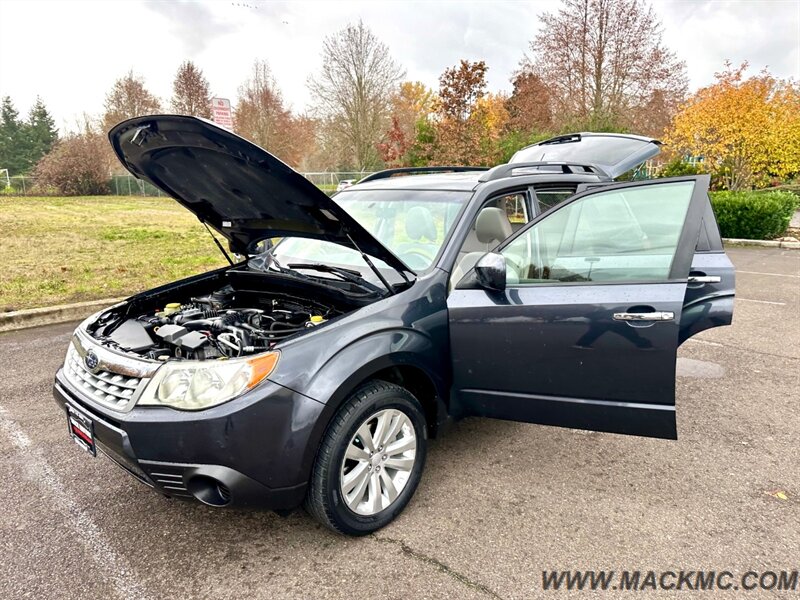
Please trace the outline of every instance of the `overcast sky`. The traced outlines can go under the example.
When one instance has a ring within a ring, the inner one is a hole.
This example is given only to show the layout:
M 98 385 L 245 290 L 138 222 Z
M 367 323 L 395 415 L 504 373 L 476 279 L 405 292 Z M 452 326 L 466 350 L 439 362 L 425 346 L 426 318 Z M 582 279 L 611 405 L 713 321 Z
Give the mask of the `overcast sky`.
M 175 70 L 183 60 L 190 59 L 203 69 L 215 95 L 235 100 L 238 86 L 247 78 L 254 59 L 267 59 L 289 105 L 300 112 L 309 104 L 306 79 L 320 68 L 321 38 L 361 18 L 389 47 L 395 59 L 407 70 L 407 78 L 436 87 L 439 74 L 462 58 L 487 61 L 490 90 L 510 90 L 509 79 L 539 27 L 539 13 L 558 9 L 558 1 L 518 2 L 415 2 L 407 0 L 395 2 L 269 2 L 254 0 L 175 2 L 165 1 L 104 0 L 90 1 L 0 0 L 0 96 L 10 95 L 19 111 L 26 114 L 37 94 L 43 98 L 61 128 L 72 128 L 80 113 L 101 114 L 105 95 L 115 80 L 131 69 L 144 76 L 149 90 L 168 101 Z M 736 63 L 748 60 L 754 72 L 766 66 L 776 76 L 800 78 L 800 0 L 677 1 L 657 0 L 653 3 L 663 22 L 665 43 L 687 62 L 691 89 L 708 84 L 727 58 Z

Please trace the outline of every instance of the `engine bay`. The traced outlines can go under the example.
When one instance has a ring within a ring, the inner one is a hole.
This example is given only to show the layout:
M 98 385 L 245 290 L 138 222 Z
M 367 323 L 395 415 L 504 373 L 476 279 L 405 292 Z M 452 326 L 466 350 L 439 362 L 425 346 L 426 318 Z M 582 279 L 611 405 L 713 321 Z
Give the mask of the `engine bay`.
M 285 339 L 322 324 L 343 312 L 327 305 L 287 295 L 238 291 L 228 285 L 204 296 L 191 296 L 182 302 L 169 302 L 136 315 L 129 315 L 130 310 L 106 312 L 89 329 L 89 333 L 103 345 L 152 360 L 173 360 L 177 359 L 200 360 L 222 358 L 234 358 L 268 351 Z

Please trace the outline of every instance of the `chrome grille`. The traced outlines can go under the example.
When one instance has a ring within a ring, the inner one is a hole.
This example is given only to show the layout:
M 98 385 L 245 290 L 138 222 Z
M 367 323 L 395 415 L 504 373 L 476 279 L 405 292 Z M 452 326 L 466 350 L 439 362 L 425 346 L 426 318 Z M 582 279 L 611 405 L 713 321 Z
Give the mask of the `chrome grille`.
M 71 343 L 64 365 L 64 372 L 68 380 L 79 389 L 83 390 L 86 395 L 102 405 L 117 411 L 124 411 L 132 405 L 145 378 L 131 377 L 107 370 L 99 369 L 93 372 L 86 367 L 83 359 Z

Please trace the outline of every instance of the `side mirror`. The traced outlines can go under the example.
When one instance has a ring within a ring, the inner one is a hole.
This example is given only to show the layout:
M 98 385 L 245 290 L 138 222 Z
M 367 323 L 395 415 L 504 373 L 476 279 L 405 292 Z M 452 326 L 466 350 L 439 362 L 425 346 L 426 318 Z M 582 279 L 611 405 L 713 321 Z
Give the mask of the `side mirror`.
M 481 257 L 475 265 L 475 273 L 478 284 L 483 288 L 498 291 L 504 291 L 506 287 L 506 264 L 504 256 L 502 254 L 490 252 Z

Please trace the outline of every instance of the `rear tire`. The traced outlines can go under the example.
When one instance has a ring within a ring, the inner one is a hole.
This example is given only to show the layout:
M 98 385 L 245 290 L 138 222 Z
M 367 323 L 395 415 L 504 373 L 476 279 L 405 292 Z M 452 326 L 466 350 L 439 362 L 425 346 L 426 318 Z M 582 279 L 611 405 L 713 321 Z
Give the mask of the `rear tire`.
M 365 384 L 355 391 L 334 416 L 326 432 L 317 454 L 304 506 L 308 513 L 325 526 L 340 533 L 357 536 L 369 534 L 388 524 L 405 508 L 417 488 L 425 463 L 427 444 L 425 417 L 419 401 L 407 390 L 395 384 L 376 380 Z

